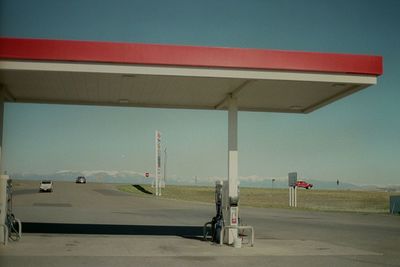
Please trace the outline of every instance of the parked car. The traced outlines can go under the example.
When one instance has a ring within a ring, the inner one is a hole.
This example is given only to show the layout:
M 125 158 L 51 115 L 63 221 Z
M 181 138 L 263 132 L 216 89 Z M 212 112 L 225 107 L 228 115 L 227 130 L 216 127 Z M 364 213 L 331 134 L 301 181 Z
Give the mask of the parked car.
M 295 185 L 298 187 L 309 189 L 313 187 L 313 184 L 303 181 L 297 181 Z
M 53 184 L 51 180 L 42 180 L 40 184 L 39 191 L 40 192 L 52 192 L 53 190 Z
M 86 181 L 86 178 L 84 176 L 80 176 L 76 178 L 76 183 L 84 183 L 85 185 Z

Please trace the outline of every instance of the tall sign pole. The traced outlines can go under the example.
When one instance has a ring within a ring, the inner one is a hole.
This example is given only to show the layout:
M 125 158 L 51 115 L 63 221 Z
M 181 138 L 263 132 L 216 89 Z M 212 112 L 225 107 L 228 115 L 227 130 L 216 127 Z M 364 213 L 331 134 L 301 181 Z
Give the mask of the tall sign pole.
M 156 192 L 156 196 L 161 196 L 160 177 L 161 179 L 161 133 L 157 130 L 156 129 L 155 136 L 155 147 L 156 163 L 155 182 Z
M 164 164 L 163 177 L 163 181 L 162 186 L 164 189 L 166 185 L 167 169 L 167 149 L 165 146 L 164 153 Z M 164 143 L 165 145 L 165 140 Z

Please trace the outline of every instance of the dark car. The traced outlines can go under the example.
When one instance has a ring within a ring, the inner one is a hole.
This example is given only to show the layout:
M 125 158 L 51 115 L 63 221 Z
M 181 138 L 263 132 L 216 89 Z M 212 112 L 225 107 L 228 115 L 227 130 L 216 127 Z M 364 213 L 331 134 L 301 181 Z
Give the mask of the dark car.
M 86 181 L 86 178 L 84 176 L 80 176 L 76 178 L 76 183 L 84 183 L 85 185 Z
M 300 187 L 304 188 L 309 189 L 313 187 L 313 184 L 305 182 L 306 181 L 297 181 L 295 185 L 298 187 Z

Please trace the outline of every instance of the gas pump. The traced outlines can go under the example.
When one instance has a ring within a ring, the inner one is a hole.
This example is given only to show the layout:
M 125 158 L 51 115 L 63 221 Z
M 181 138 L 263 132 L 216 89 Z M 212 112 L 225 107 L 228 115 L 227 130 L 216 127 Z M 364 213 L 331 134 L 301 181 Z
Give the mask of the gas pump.
M 222 209 L 222 181 L 218 181 L 216 182 L 215 191 L 215 196 L 216 212 L 216 216 L 212 218 L 211 225 L 211 231 L 212 241 L 215 242 L 219 243 L 221 230 L 222 229 L 224 225 Z
M 239 224 L 239 210 L 238 206 L 239 202 L 239 193 L 236 198 L 229 197 L 229 181 L 217 181 L 215 187 L 215 193 L 216 215 L 212 218 L 211 222 L 206 223 L 204 227 L 204 238 L 206 239 L 207 232 L 206 231 L 208 225 L 212 226 L 211 227 L 211 237 L 213 242 L 218 243 L 222 243 L 233 244 L 234 240 L 238 235 L 238 231 L 237 227 Z M 221 240 L 221 236 L 223 236 L 225 240 Z M 222 230 L 225 233 L 221 233 Z
M 12 195 L 13 191 L 12 180 L 6 175 L 1 175 L 0 178 L 0 227 L 2 228 L 0 232 L 0 242 L 4 243 L 4 245 L 7 245 L 8 239 L 15 241 L 20 239 L 22 234 L 22 225 L 20 220 L 16 218 L 12 212 Z

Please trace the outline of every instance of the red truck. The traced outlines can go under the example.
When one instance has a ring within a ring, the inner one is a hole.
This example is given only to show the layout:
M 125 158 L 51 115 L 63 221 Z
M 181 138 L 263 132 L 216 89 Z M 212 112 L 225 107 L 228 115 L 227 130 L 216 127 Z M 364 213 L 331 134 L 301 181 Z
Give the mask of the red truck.
M 313 184 L 308 183 L 304 181 L 297 181 L 295 184 L 295 186 L 304 188 L 309 189 L 313 187 Z

